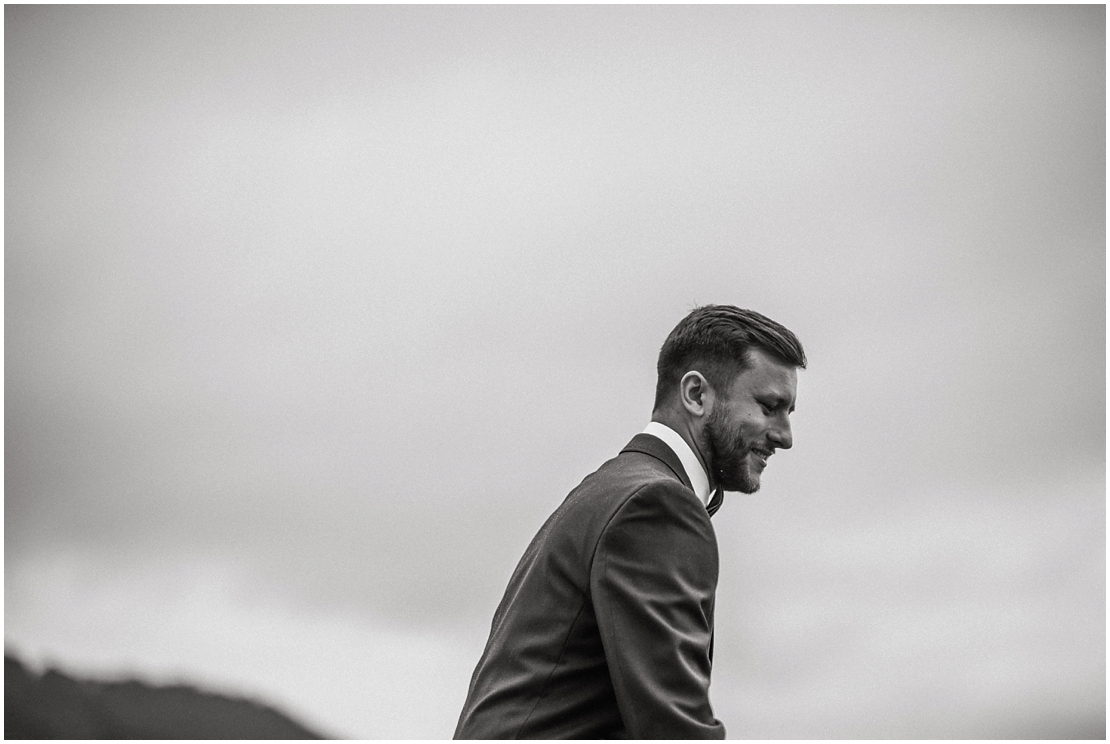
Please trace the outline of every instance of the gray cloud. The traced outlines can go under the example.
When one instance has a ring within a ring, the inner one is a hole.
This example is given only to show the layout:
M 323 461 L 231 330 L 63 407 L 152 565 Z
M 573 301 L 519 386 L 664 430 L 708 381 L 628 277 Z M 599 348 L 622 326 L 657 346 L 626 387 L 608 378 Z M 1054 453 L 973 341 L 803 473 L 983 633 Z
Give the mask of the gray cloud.
M 715 702 L 731 731 L 763 736 L 970 736 L 1051 731 L 1064 716 L 1104 720 L 1104 642 L 1104 542 L 1105 364 L 1104 11 L 1097 7 L 441 7 L 12 7 L 6 8 L 6 634 L 10 642 L 90 660 L 72 634 L 51 636 L 36 577 L 71 572 L 129 602 L 147 590 L 137 566 L 224 566 L 247 585 L 296 597 L 282 622 L 297 624 L 313 613 L 350 613 L 385 640 L 394 624 L 464 637 L 460 657 L 475 656 L 507 575 L 536 527 L 572 486 L 642 428 L 650 412 L 656 351 L 668 331 L 695 303 L 728 302 L 759 310 L 795 329 L 807 347 L 793 451 L 780 455 L 759 498 L 734 498 L 717 519 L 725 562 L 744 571 L 722 581 Z M 1006 729 L 1001 712 L 1031 706 L 1039 712 Z M 989 625 L 1003 635 L 992 645 L 974 645 Z M 954 686 L 947 669 L 959 660 L 967 672 Z

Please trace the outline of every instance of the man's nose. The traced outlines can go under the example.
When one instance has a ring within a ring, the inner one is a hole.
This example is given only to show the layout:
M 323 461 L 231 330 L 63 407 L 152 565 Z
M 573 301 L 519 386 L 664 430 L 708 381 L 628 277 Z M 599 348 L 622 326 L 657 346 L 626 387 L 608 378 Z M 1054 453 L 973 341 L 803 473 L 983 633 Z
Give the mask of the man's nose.
M 788 449 L 792 448 L 792 431 L 789 419 L 785 419 L 772 428 L 770 432 L 770 440 L 774 443 L 777 448 Z

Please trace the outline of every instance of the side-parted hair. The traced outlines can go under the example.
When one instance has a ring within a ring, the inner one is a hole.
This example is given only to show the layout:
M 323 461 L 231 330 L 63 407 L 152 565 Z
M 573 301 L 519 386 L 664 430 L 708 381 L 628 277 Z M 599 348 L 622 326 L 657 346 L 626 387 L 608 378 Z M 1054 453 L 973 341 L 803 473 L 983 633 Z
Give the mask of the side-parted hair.
M 670 333 L 661 348 L 657 365 L 658 379 L 654 407 L 659 409 L 677 394 L 679 382 L 686 373 L 692 370 L 700 371 L 715 389 L 722 391 L 726 389 L 735 375 L 747 368 L 749 349 L 757 348 L 785 363 L 805 369 L 807 363 L 803 348 L 794 334 L 782 325 L 756 312 L 729 305 L 706 305 L 692 310 Z

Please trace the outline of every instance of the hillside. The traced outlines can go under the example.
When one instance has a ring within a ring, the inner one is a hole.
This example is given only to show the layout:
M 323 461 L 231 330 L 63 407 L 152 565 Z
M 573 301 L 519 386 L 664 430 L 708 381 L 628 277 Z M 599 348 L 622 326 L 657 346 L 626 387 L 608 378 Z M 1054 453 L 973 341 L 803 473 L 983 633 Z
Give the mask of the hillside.
M 271 707 L 250 700 L 205 692 L 186 685 L 157 686 L 138 681 L 106 682 L 77 679 L 51 668 L 39 676 L 11 655 L 5 655 L 4 684 L 5 688 L 4 739 L 324 739 Z

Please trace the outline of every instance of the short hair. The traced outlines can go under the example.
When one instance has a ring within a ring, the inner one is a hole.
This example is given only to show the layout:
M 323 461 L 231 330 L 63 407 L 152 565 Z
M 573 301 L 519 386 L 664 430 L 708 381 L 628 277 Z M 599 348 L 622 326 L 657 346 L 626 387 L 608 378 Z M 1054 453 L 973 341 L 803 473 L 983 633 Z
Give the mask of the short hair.
M 715 389 L 724 391 L 736 374 L 747 368 L 749 350 L 757 348 L 785 363 L 805 369 L 807 363 L 803 348 L 794 334 L 782 325 L 756 312 L 729 305 L 706 305 L 693 309 L 670 333 L 661 348 L 657 364 L 658 378 L 654 407 L 659 410 L 676 393 L 679 382 L 688 371 L 695 370 L 701 372 Z

